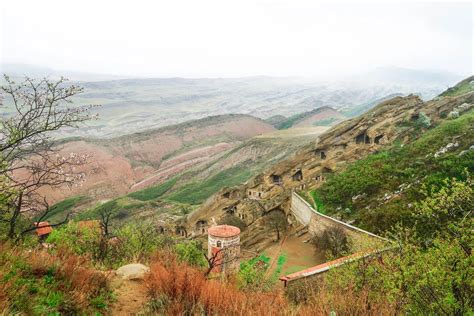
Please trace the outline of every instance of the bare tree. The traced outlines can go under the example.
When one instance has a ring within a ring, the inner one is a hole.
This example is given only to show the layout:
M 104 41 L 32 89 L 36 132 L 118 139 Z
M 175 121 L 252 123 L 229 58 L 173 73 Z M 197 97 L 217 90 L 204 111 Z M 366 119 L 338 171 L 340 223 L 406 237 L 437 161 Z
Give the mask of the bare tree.
M 277 237 L 277 241 L 279 241 L 283 232 L 286 232 L 287 226 L 287 220 L 284 212 L 283 212 L 279 210 L 273 210 L 275 211 L 271 211 L 267 216 L 266 214 L 265 220 L 267 224 L 268 225 L 275 230 Z
M 77 127 L 81 123 L 94 118 L 89 112 L 93 105 L 79 106 L 73 105 L 71 98 L 83 91 L 80 87 L 65 84 L 67 80 L 63 78 L 54 82 L 47 79 L 36 80 L 26 77 L 23 82 L 17 83 L 5 76 L 6 85 L 0 88 L 2 93 L 11 104 L 8 108 L 2 104 L 8 111 L 0 117 L 0 187 L 1 191 L 0 216 L 0 222 L 7 225 L 7 237 L 14 238 L 17 234 L 19 219 L 31 219 L 39 214 L 42 219 L 46 218 L 50 207 L 39 190 L 46 187 L 56 188 L 62 186 L 72 187 L 84 181 L 85 177 L 83 172 L 78 171 L 78 167 L 87 163 L 89 156 L 72 153 L 65 156 L 60 154 L 60 147 L 54 143 L 54 133 L 67 128 Z M 32 230 L 34 226 L 33 221 L 29 220 L 31 226 L 25 230 Z
M 100 227 L 103 235 L 106 239 L 109 238 L 110 234 L 111 222 L 116 212 L 117 205 L 116 201 L 112 201 L 105 204 L 100 207 L 98 212 L 100 220 Z
M 208 266 L 205 272 L 206 278 L 211 272 L 219 267 L 224 266 L 235 261 L 239 259 L 234 253 L 233 248 L 238 246 L 227 246 L 229 247 L 221 248 L 217 251 L 213 253 L 209 256 L 208 254 L 204 253 L 203 254 L 208 264 Z

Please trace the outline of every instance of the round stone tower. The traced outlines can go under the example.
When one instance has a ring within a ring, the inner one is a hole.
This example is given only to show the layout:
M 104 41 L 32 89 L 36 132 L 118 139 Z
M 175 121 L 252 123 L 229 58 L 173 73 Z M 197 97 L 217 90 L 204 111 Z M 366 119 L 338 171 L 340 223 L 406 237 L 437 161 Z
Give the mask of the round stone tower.
M 238 227 L 227 225 L 216 225 L 208 228 L 208 258 L 212 258 L 214 265 L 212 272 L 223 272 L 227 273 L 238 270 L 239 266 L 240 246 L 240 230 Z

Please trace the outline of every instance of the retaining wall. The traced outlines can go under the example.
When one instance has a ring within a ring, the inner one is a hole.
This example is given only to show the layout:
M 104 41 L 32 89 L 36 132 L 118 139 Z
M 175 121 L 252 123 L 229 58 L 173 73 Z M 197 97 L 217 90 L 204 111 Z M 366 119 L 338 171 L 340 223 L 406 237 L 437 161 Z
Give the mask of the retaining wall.
M 292 194 L 291 207 L 292 212 L 300 223 L 308 226 L 309 233 L 316 236 L 322 234 L 327 229 L 337 227 L 342 228 L 352 238 L 358 239 L 362 236 L 367 237 L 374 238 L 379 240 L 388 241 L 388 240 L 374 234 L 351 225 L 318 212 L 307 202 L 301 197 L 297 193 L 293 192 Z

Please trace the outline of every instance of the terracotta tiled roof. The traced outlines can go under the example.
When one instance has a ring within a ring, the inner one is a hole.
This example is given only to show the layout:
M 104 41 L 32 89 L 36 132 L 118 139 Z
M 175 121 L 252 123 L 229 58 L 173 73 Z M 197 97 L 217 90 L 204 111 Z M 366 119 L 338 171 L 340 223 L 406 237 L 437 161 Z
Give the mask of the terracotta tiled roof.
M 49 223 L 49 222 L 44 221 L 46 222 L 43 222 L 35 223 L 36 228 L 36 232 L 37 236 L 41 236 L 46 235 L 52 232 L 52 228 Z
M 220 225 L 216 226 L 213 226 L 208 228 L 208 234 L 217 237 L 223 237 L 223 238 L 236 236 L 240 234 L 240 230 L 238 227 L 227 225 Z

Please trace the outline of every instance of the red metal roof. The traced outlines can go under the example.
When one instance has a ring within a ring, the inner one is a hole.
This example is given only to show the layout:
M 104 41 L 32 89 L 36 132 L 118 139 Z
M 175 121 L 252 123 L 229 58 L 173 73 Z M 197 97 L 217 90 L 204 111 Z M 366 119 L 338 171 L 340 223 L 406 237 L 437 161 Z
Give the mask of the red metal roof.
M 359 253 L 357 253 L 344 257 L 331 261 L 315 266 L 297 272 L 278 278 L 282 281 L 288 281 L 301 278 L 302 277 L 308 276 L 324 272 L 328 270 L 333 267 L 338 266 L 349 261 L 351 261 L 359 257 L 364 256 Z
M 41 236 L 46 235 L 52 232 L 52 228 L 49 223 L 49 222 L 44 221 L 46 222 L 43 222 L 35 223 L 36 228 L 36 232 L 37 236 Z
M 208 234 L 217 237 L 223 237 L 223 238 L 236 236 L 240 234 L 240 229 L 237 227 L 229 225 L 216 225 L 218 226 L 213 226 L 208 228 Z

